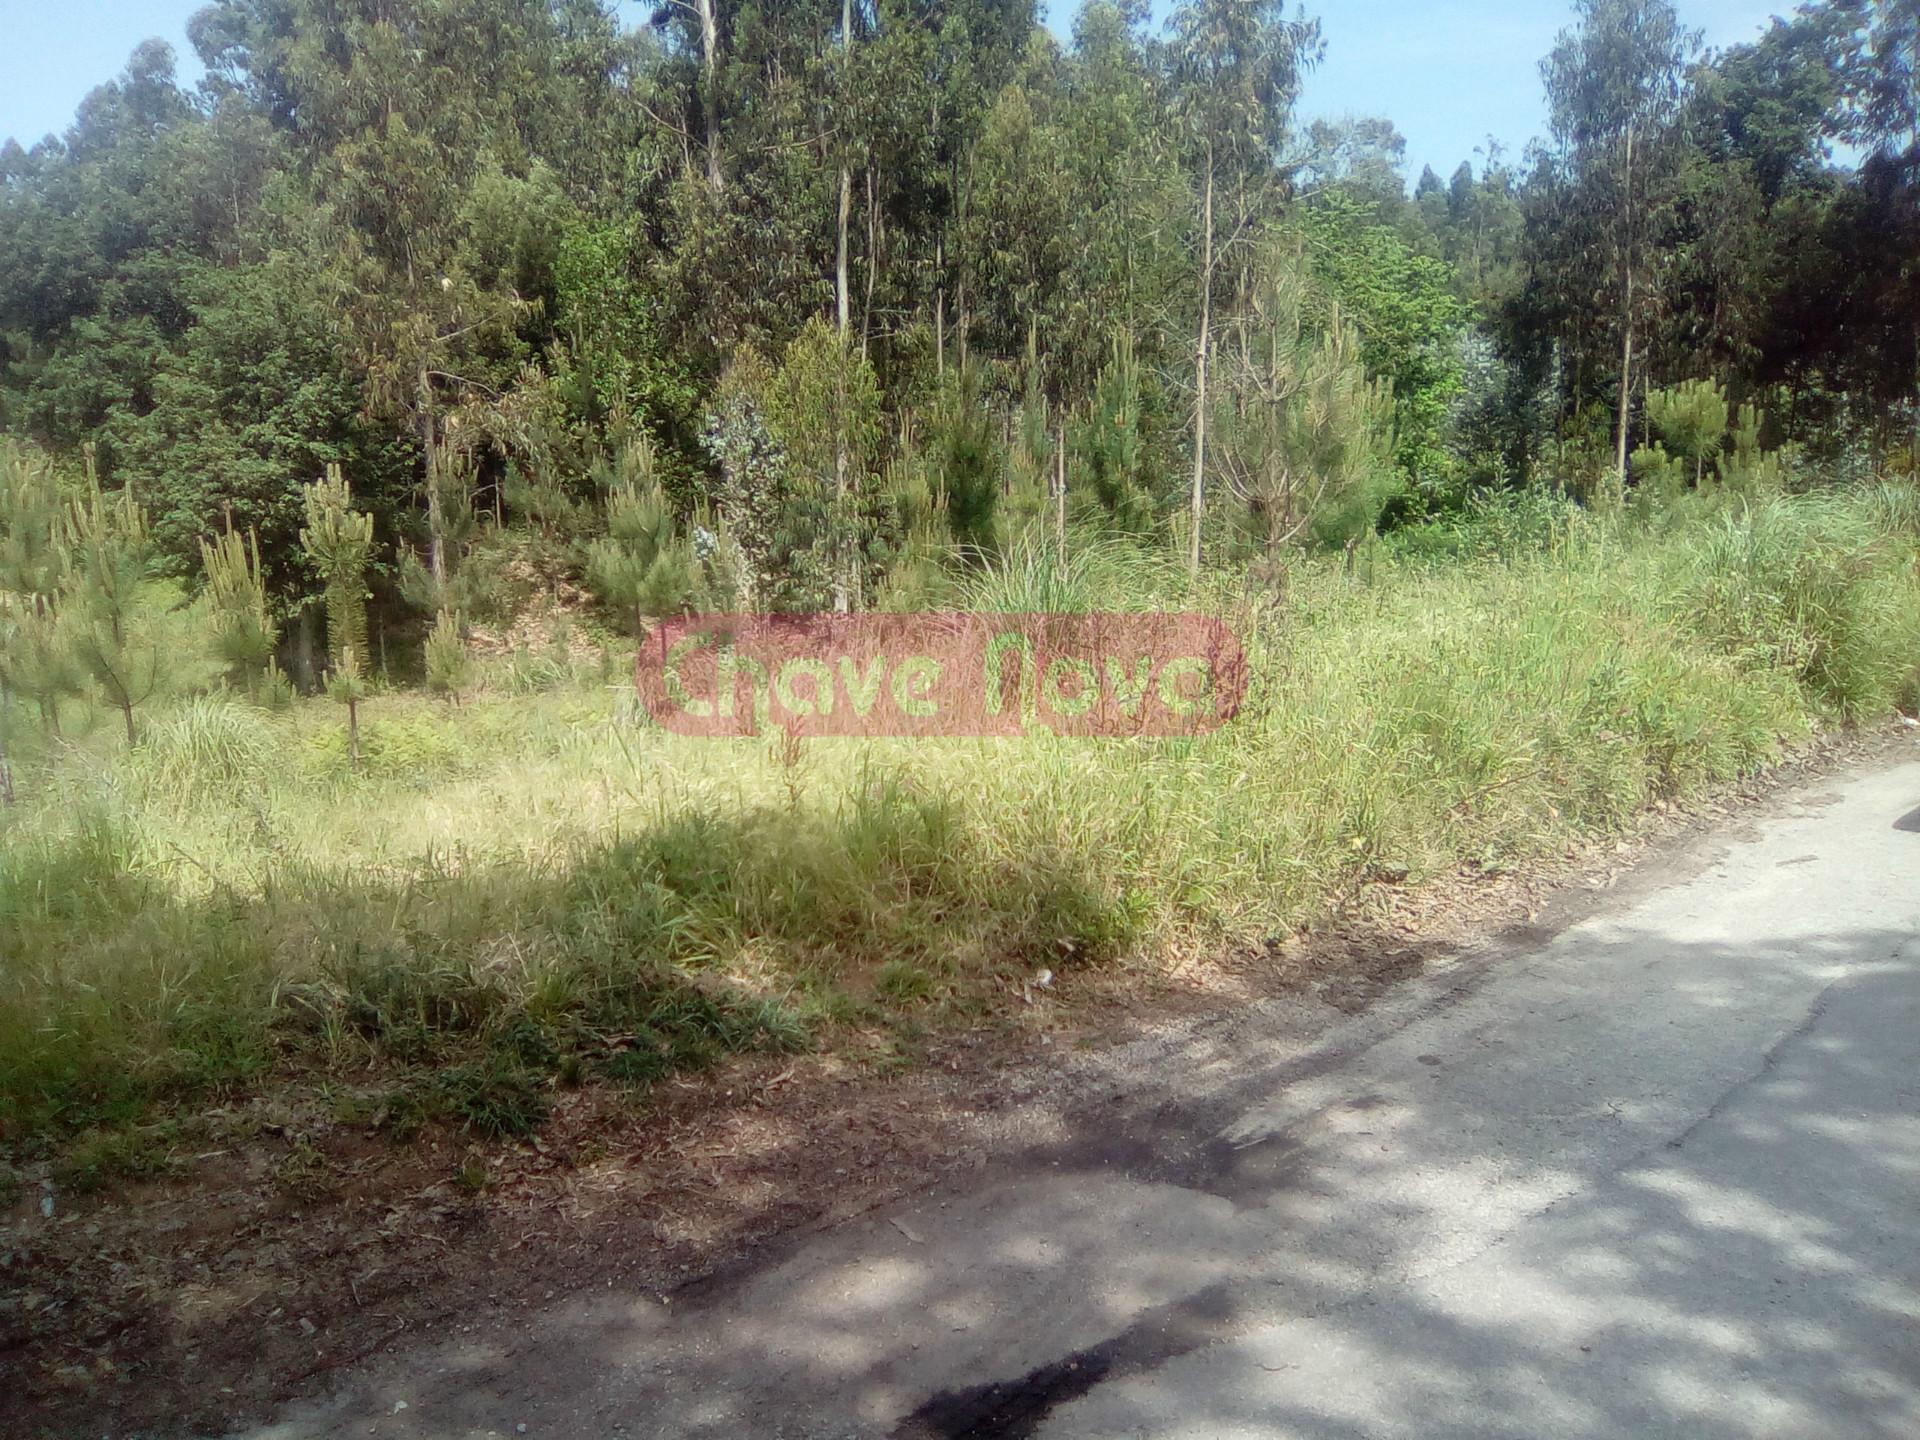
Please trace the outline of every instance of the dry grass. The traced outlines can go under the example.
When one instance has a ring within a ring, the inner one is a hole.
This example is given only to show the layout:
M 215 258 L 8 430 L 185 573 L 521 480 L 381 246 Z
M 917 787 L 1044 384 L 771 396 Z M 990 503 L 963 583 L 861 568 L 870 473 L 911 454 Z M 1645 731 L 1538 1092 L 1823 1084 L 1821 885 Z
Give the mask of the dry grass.
M 349 771 L 338 708 L 319 700 L 276 714 L 216 695 L 155 714 L 141 749 L 123 753 L 108 731 L 23 752 L 24 805 L 0 823 L 0 1127 L 13 1151 L 80 1130 L 101 1165 L 120 1152 L 100 1135 L 271 1074 L 309 1087 L 370 1068 L 389 1078 L 367 1118 L 401 1130 L 440 1117 L 492 1135 L 536 1127 L 553 1087 L 596 1079 L 639 1087 L 734 1051 L 830 1045 L 974 1012 L 1010 975 L 1290 933 L 1367 877 L 1419 878 L 1470 862 L 1491 870 L 1623 823 L 1648 802 L 1762 768 L 1818 726 L 1910 703 L 1920 656 L 1920 582 L 1899 496 L 1782 502 L 1761 512 L 1709 513 L 1651 535 L 1546 513 L 1443 564 L 1378 554 L 1354 576 L 1329 563 L 1299 566 L 1280 605 L 1217 578 L 1190 592 L 1177 569 L 1134 551 L 1089 547 L 1063 570 L 1041 553 L 966 583 L 981 608 L 1204 608 L 1231 621 L 1248 645 L 1256 682 L 1243 715 L 1218 735 L 1187 741 L 720 742 L 676 738 L 646 727 L 622 685 L 507 686 L 457 711 L 415 695 L 383 694 L 364 706 L 365 770 Z

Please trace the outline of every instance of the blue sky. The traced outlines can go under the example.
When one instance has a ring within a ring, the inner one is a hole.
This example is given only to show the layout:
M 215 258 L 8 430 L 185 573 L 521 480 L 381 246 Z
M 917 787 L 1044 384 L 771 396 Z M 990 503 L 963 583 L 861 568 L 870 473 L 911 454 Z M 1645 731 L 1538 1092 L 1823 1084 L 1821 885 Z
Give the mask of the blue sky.
M 1302 116 L 1387 115 L 1408 138 L 1410 179 L 1429 163 L 1444 177 L 1492 134 L 1516 153 L 1545 126 L 1537 65 L 1572 12 L 1567 0 L 1319 0 L 1308 12 L 1320 14 L 1328 43 L 1327 60 L 1307 85 Z M 117 73 L 138 41 L 159 34 L 180 50 L 184 74 L 192 76 L 191 56 L 184 38 L 185 21 L 203 0 L 84 0 L 84 7 L 38 0 L 0 0 L 0 137 L 12 135 L 27 143 L 65 128 L 86 90 Z M 1751 39 L 1774 13 L 1792 8 L 1788 0 L 1679 0 L 1683 18 L 1719 46 Z M 1052 0 L 1052 21 L 1063 32 L 1078 0 Z

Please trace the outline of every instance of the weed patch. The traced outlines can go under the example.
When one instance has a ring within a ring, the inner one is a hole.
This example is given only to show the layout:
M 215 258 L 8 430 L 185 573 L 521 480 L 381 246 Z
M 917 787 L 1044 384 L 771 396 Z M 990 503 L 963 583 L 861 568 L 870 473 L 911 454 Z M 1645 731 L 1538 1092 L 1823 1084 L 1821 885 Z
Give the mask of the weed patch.
M 741 1054 L 798 1052 L 858 1033 L 863 1055 L 909 1055 L 914 1035 L 987 1006 L 1036 974 L 1154 955 L 1167 944 L 1258 943 L 1309 924 L 1338 898 L 1380 875 L 1413 883 L 1469 860 L 1492 869 L 1625 824 L 1643 805 L 1763 768 L 1818 727 L 1920 703 L 1920 526 L 1904 489 L 1713 506 L 1642 525 L 1533 501 L 1347 566 L 1299 562 L 1270 591 L 1096 546 L 1061 566 L 1050 554 L 1016 555 L 960 584 L 987 609 L 1198 609 L 1233 626 L 1253 669 L 1242 713 L 1216 733 L 1182 740 L 700 741 L 635 728 L 630 697 L 570 683 L 454 708 L 390 694 L 367 701 L 361 774 L 345 772 L 337 708 L 318 701 L 272 712 L 220 696 L 153 713 L 145 745 L 123 757 L 107 737 L 35 758 L 22 805 L 0 819 L 0 1133 L 9 1149 L 62 1136 L 76 1176 L 136 1176 L 155 1161 L 146 1128 L 178 1107 L 267 1085 L 311 1085 L 345 1118 L 401 1135 L 442 1123 L 488 1139 L 537 1128 L 556 1089 L 601 1080 L 638 1090 Z

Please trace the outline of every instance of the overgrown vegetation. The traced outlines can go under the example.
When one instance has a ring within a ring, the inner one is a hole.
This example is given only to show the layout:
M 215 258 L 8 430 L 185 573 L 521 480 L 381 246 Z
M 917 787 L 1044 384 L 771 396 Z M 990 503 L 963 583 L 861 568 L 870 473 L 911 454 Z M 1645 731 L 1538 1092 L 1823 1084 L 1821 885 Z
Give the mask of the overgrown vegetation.
M 522 699 L 491 683 L 458 712 L 426 698 L 382 694 L 362 732 L 365 764 L 354 772 L 324 700 L 273 712 L 231 691 L 157 706 L 140 749 L 127 751 L 106 726 L 34 753 L 35 787 L 0 829 L 0 1111 L 13 1140 L 41 1130 L 114 1132 L 163 1104 L 281 1080 L 374 1087 L 354 1115 L 402 1132 L 432 1118 L 506 1135 L 537 1125 L 551 1087 L 594 1079 L 634 1086 L 744 1050 L 805 1048 L 971 1012 L 1008 977 L 1291 932 L 1370 877 L 1425 878 L 1464 863 L 1492 869 L 1626 823 L 1642 805 L 1763 767 L 1816 727 L 1912 704 L 1920 677 L 1920 588 L 1910 490 L 1716 505 L 1652 528 L 1562 504 L 1463 525 L 1447 558 L 1375 547 L 1360 563 L 1294 560 L 1282 610 L 1220 576 L 1191 589 L 1179 564 L 1091 543 L 1065 571 L 1038 546 L 950 599 L 1068 609 L 1197 605 L 1230 618 L 1255 655 L 1255 687 L 1243 715 L 1217 735 L 1186 742 L 697 742 L 643 727 L 624 689 L 575 683 Z
M 165 1172 L 170 1107 L 273 1084 L 303 1087 L 350 1118 L 401 1133 L 440 1122 L 499 1137 L 536 1128 L 559 1086 L 648 1083 L 743 1052 L 896 1045 L 922 1025 L 975 1013 L 1010 976 L 1289 932 L 1368 881 L 1502 865 L 1620 825 L 1645 803 L 1762 767 L 1811 730 L 1919 702 L 1920 142 L 1909 7 L 1821 0 L 1747 46 L 1705 54 L 1668 0 L 1584 0 L 1543 66 L 1553 133 L 1518 169 L 1500 158 L 1405 189 L 1389 122 L 1293 125 L 1295 94 L 1322 51 L 1317 25 L 1273 0 L 1188 0 L 1154 32 L 1143 9 L 1089 0 L 1066 43 L 1007 5 L 669 6 L 637 33 L 594 0 L 217 0 L 189 28 L 207 78 L 189 94 L 157 42 L 88 99 L 65 137 L 0 151 L 0 1131 L 9 1147 L 61 1142 L 73 1184 Z M 1199 609 L 1228 621 L 1253 658 L 1250 704 L 1219 734 L 1182 742 L 696 743 L 646 728 L 632 695 L 632 659 L 661 619 L 690 611 L 938 608 L 1027 611 Z

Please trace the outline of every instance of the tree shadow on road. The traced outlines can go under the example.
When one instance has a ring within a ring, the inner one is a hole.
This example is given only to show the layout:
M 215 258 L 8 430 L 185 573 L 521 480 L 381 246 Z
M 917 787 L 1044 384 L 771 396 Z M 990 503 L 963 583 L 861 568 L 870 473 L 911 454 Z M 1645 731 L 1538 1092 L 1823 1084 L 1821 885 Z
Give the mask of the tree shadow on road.
M 1508 958 L 1496 988 L 1465 981 L 1390 1018 L 1345 1063 L 1299 1053 L 1200 1061 L 1224 1077 L 1204 1101 L 1086 1109 L 1081 1143 L 1043 1147 L 983 1177 L 841 1230 L 798 1240 L 754 1270 L 660 1302 L 589 1300 L 531 1325 L 517 1342 L 443 1352 L 431 1381 L 412 1362 L 409 1414 L 380 1432 L 448 1438 L 560 1413 L 571 1431 L 695 1437 L 1162 1437 L 1597 1436 L 1912 1435 L 1920 1418 L 1914 1361 L 1920 1250 L 1911 1198 L 1920 1179 L 1920 947 L 1893 928 L 1737 949 L 1612 928 L 1571 952 Z M 329 1421 L 270 1430 L 276 1436 L 359 1433 L 384 1390 L 344 1397 Z M 1782 1037 L 1777 1022 L 1817 994 L 1805 1023 Z M 1736 988 L 1778 1003 L 1736 1005 Z M 1648 1004 L 1665 1022 L 1649 1042 Z

